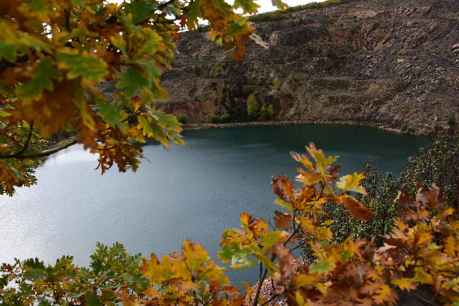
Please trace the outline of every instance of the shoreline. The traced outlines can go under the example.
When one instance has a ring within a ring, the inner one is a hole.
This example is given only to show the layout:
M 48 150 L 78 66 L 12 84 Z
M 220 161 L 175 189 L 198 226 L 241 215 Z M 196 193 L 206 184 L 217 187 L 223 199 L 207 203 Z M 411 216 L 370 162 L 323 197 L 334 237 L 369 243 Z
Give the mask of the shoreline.
M 429 134 L 418 131 L 414 131 L 414 133 L 405 132 L 398 128 L 388 127 L 381 124 L 377 124 L 368 122 L 346 121 L 329 121 L 295 120 L 290 121 L 258 121 L 242 122 L 220 123 L 199 123 L 183 124 L 183 130 L 194 130 L 222 128 L 250 127 L 263 126 L 282 126 L 301 125 L 305 124 L 318 125 L 337 125 L 360 126 L 375 128 L 382 130 L 389 133 L 410 135 L 417 136 L 430 136 Z

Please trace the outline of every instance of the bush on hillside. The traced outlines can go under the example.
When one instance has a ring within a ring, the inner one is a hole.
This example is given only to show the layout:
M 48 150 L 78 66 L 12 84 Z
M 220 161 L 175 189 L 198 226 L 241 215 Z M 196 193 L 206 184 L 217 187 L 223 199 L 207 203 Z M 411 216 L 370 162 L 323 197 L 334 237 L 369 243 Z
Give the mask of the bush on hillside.
M 255 22 L 269 22 L 288 18 L 288 14 L 305 10 L 312 9 L 320 9 L 345 3 L 345 0 L 328 0 L 320 2 L 314 2 L 303 5 L 289 7 L 285 10 L 281 10 L 254 15 L 250 17 L 250 21 Z
M 375 217 L 369 222 L 362 222 L 353 218 L 341 207 L 333 205 L 326 205 L 333 217 L 333 228 L 336 239 L 340 242 L 349 237 L 358 238 L 369 238 L 382 237 L 390 232 L 395 219 L 400 213 L 396 200 L 400 190 L 406 192 L 413 197 L 421 187 L 428 188 L 434 184 L 441 187 L 442 194 L 451 206 L 458 207 L 459 183 L 459 141 L 457 137 L 452 135 L 438 135 L 430 147 L 421 149 L 416 156 L 411 157 L 398 178 L 390 174 L 384 174 L 369 165 L 366 167 L 364 185 L 369 195 L 360 198 L 361 201 L 375 213 Z
M 459 139 L 453 135 L 446 135 L 442 136 L 438 136 L 430 147 L 419 152 L 419 154 L 409 159 L 408 164 L 401 174 L 401 188 L 413 195 L 422 184 L 425 187 L 434 184 L 441 187 L 446 200 L 455 207 L 459 207 Z
M 374 218 L 368 222 L 363 222 L 350 216 L 343 207 L 332 205 L 327 205 L 327 209 L 331 212 L 333 223 L 332 227 L 335 237 L 338 241 L 343 241 L 348 238 L 358 239 L 362 238 L 371 239 L 379 236 L 377 243 L 381 243 L 381 237 L 387 234 L 391 231 L 394 220 L 398 215 L 397 204 L 395 200 L 400 189 L 400 181 L 391 174 L 384 174 L 367 164 L 365 171 L 365 177 L 363 184 L 367 192 L 367 196 L 363 196 L 359 198 L 362 202 L 374 212 Z

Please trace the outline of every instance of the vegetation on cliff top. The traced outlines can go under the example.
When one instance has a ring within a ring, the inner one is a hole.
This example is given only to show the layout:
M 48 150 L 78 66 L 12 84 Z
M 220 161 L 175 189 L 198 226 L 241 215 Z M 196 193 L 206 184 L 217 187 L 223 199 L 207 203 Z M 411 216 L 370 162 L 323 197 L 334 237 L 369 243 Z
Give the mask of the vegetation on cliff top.
M 288 18 L 290 13 L 292 13 L 310 9 L 321 9 L 342 4 L 349 1 L 343 0 L 326 0 L 321 2 L 314 2 L 303 5 L 293 6 L 283 10 L 276 11 L 258 14 L 251 16 L 248 20 L 255 22 L 267 22 L 285 19 Z

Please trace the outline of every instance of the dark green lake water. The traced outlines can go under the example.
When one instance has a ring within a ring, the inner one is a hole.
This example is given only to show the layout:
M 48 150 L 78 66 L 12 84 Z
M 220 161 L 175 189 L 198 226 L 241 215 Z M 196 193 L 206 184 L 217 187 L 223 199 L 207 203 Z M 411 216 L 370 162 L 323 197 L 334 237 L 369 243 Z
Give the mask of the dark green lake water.
M 328 153 L 340 156 L 339 163 L 343 166 L 342 173 L 361 169 L 364 163 L 368 161 L 382 170 L 398 173 L 410 155 L 430 142 L 425 138 L 389 134 L 379 130 L 361 127 L 304 125 L 284 127 L 255 127 L 191 131 L 184 133 L 188 145 L 170 148 L 169 152 L 156 145 L 145 146 L 145 158 L 138 172 L 121 174 L 114 168 L 102 177 L 95 169 L 97 160 L 77 146 L 53 156 L 38 170 L 38 183 L 35 187 L 20 189 L 13 198 L 0 197 L 0 262 L 11 261 L 15 257 L 23 258 L 38 257 L 50 263 L 62 254 L 72 254 L 78 264 L 87 264 L 97 241 L 109 244 L 119 240 L 133 253 L 141 252 L 147 254 L 153 251 L 160 255 L 179 249 L 183 239 L 190 239 L 204 244 L 212 254 L 216 254 L 220 235 L 224 228 L 238 226 L 240 212 L 247 211 L 261 217 L 269 218 L 274 208 L 270 182 L 272 176 L 284 174 L 293 176 L 296 166 L 289 156 L 290 151 L 304 152 L 304 145 L 313 142 Z M 251 271 L 238 274 L 237 279 L 249 279 Z

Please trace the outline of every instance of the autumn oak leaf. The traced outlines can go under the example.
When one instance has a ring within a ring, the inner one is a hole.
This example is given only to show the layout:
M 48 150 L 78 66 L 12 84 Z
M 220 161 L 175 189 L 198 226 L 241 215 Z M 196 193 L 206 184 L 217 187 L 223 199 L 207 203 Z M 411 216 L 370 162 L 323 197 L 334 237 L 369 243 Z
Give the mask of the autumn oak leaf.
M 339 204 L 343 205 L 346 209 L 346 210 L 350 212 L 352 216 L 356 218 L 364 221 L 368 221 L 372 219 L 373 215 L 372 211 L 364 205 L 359 201 L 353 197 L 348 195 L 341 195 L 336 198 L 338 204 Z
M 57 71 L 53 65 L 52 61 L 48 58 L 44 58 L 39 62 L 33 75 L 31 80 L 20 85 L 16 89 L 16 94 L 20 97 L 26 99 L 39 98 L 44 90 L 52 91 L 54 87 L 52 79 L 56 74 Z
M 336 185 L 338 188 L 344 191 L 350 192 L 354 192 L 366 195 L 367 193 L 365 189 L 361 184 L 363 180 L 365 177 L 363 174 L 359 173 L 352 173 L 354 174 L 347 175 L 340 178 Z
M 409 291 L 414 290 L 417 288 L 415 280 L 410 278 L 402 278 L 398 279 L 392 280 L 392 284 L 396 285 L 398 287 L 402 290 Z
M 291 201 L 293 198 L 294 191 L 294 187 L 291 181 L 285 176 L 277 176 L 272 179 L 272 189 L 273 193 L 283 200 L 287 201 Z
M 106 63 L 98 57 L 87 54 L 76 53 L 75 51 L 71 50 L 64 49 L 57 53 L 58 66 L 62 69 L 66 69 L 68 71 L 67 75 L 69 79 L 74 79 L 80 77 L 88 80 L 95 81 L 101 81 L 108 72 Z

